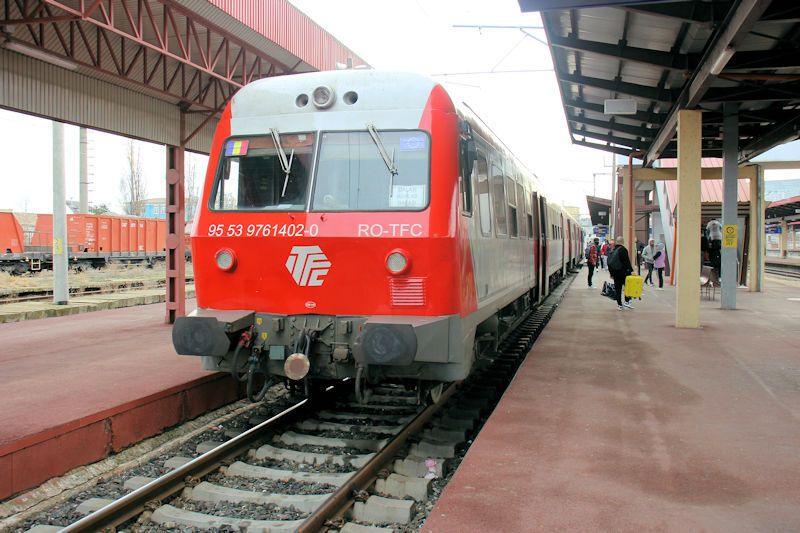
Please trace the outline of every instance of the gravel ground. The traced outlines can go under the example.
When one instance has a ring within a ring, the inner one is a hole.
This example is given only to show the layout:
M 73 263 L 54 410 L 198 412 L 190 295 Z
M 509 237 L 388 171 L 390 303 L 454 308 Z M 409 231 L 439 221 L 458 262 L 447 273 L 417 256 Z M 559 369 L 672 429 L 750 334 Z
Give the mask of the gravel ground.
M 281 442 L 274 445 L 281 447 L 282 448 L 302 452 L 324 454 L 330 454 L 334 453 L 338 455 L 356 455 L 368 453 L 370 452 L 362 449 L 343 447 L 338 447 L 334 448 L 322 446 L 306 444 L 302 445 L 289 444 Z
M 293 494 L 302 495 L 325 494 L 334 492 L 337 487 L 328 484 L 310 483 L 288 480 L 251 479 L 251 478 L 230 477 L 219 473 L 215 473 L 203 478 L 208 482 L 231 488 L 261 492 L 280 494 Z
M 381 440 L 394 436 L 389 433 L 363 432 L 354 429 L 353 431 L 331 430 L 302 430 L 303 434 L 329 438 L 367 440 Z
M 302 512 L 292 508 L 285 508 L 272 504 L 264 505 L 249 503 L 240 503 L 222 502 L 218 503 L 200 502 L 176 498 L 170 501 L 171 505 L 191 511 L 207 514 L 241 519 L 260 520 L 295 520 L 307 517 L 309 513 Z
M 281 461 L 271 459 L 255 460 L 250 458 L 247 462 L 252 465 L 295 472 L 304 472 L 333 473 L 346 473 L 355 471 L 358 468 L 348 465 L 341 465 L 329 463 L 324 463 L 313 465 L 285 460 Z

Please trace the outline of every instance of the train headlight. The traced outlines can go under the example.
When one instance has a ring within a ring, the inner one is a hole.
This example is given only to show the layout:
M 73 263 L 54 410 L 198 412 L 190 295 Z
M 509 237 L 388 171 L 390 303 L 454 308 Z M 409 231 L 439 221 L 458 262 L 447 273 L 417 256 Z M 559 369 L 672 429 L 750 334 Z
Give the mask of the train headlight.
M 228 272 L 233 270 L 236 266 L 237 261 L 235 253 L 231 249 L 223 248 L 216 253 L 215 257 L 215 261 L 218 267 L 222 270 Z
M 330 107 L 334 103 L 335 97 L 334 90 L 328 86 L 322 85 L 313 90 L 312 97 L 314 104 L 317 108 L 324 109 Z
M 394 250 L 387 255 L 386 262 L 386 267 L 391 274 L 398 275 L 407 271 L 410 265 L 410 262 L 408 258 L 408 254 L 402 250 Z

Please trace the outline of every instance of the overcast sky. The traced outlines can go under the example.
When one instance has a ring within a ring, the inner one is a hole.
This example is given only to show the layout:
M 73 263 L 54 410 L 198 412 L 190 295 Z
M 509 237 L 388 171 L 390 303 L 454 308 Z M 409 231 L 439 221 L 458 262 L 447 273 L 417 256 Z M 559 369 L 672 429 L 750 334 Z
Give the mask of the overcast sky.
M 585 212 L 585 193 L 610 197 L 610 154 L 571 145 L 548 48 L 533 38 L 545 39 L 543 30 L 527 30 L 534 38 L 517 29 L 485 29 L 453 28 L 457 25 L 541 26 L 539 14 L 521 14 L 516 0 L 439 0 L 435 1 L 343 0 L 290 0 L 293 4 L 377 69 L 413 71 L 431 75 L 444 84 L 455 100 L 465 102 L 482 117 L 516 155 L 547 184 L 566 205 L 575 205 Z M 52 212 L 52 132 L 51 121 L 0 110 L 0 158 L 3 162 L 1 208 L 35 212 Z M 119 181 L 125 170 L 126 139 L 90 130 L 90 203 L 105 203 L 119 211 Z M 164 197 L 164 146 L 138 142 L 150 197 Z M 66 126 L 67 198 L 78 199 L 78 127 Z M 188 168 L 194 162 L 199 176 L 205 173 L 206 157 L 190 154 Z M 533 72 L 503 74 L 455 75 L 481 71 L 528 70 Z

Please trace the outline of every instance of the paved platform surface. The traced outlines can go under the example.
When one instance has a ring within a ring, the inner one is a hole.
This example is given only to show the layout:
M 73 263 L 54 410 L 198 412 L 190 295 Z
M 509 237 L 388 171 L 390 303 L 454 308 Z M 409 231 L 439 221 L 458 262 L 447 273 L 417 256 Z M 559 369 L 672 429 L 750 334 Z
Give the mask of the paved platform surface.
M 51 300 L 12 303 L 0 305 L 0 324 L 4 323 L 71 315 L 95 311 L 100 311 L 149 304 L 164 303 L 166 296 L 165 288 L 143 289 L 89 296 L 85 295 L 72 297 L 66 305 L 54 305 Z M 193 283 L 186 286 L 186 298 L 194 298 L 195 292 Z
M 738 291 L 738 311 L 720 311 L 718 301 L 702 301 L 702 330 L 674 329 L 674 287 L 659 292 L 647 287 L 635 310 L 619 312 L 615 303 L 586 288 L 584 268 L 523 365 L 424 525 L 424 532 L 635 531 L 800 531 L 800 283 L 767 281 L 765 294 Z
M 237 389 L 228 375 L 202 371 L 198 358 L 175 355 L 171 341 L 171 326 L 164 323 L 164 305 L 143 305 L 121 309 L 0 325 L 0 496 L 0 500 L 81 465 L 91 463 L 169 427 L 237 399 Z M 194 308 L 194 301 L 187 301 L 187 308 Z

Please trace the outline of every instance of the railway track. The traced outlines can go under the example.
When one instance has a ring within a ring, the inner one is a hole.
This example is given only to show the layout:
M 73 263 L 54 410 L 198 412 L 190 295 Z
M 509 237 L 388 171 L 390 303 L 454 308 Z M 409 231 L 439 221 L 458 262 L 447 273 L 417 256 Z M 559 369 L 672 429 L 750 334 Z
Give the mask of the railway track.
M 765 273 L 787 278 L 800 279 L 800 268 L 798 268 L 786 265 L 770 264 L 769 263 L 765 265 Z
M 95 284 L 76 287 L 70 289 L 70 297 L 79 297 L 109 294 L 120 292 L 161 288 L 165 286 L 167 282 L 163 279 L 156 280 L 132 280 L 123 282 Z M 0 295 L 0 305 L 3 304 L 38 301 L 42 301 L 51 299 L 53 294 L 52 288 L 29 288 L 15 291 L 11 293 Z M 186 282 L 190 283 L 194 281 L 193 276 L 187 276 Z
M 254 426 L 223 441 L 203 441 L 196 446 L 196 457 L 173 456 L 162 463 L 167 472 L 156 478 L 130 477 L 123 482 L 127 494 L 111 502 L 101 496 L 82 500 L 75 511 L 86 516 L 66 526 L 57 524 L 51 531 L 84 532 L 120 527 L 132 532 L 201 530 L 279 532 L 340 531 L 344 533 L 387 532 L 412 529 L 425 518 L 424 503 L 430 496 L 432 482 L 446 477 L 491 412 L 516 371 L 563 296 L 572 276 L 535 310 L 517 324 L 498 346 L 497 353 L 476 362 L 476 371 L 465 381 L 444 387 L 434 403 L 419 405 L 416 393 L 395 385 L 377 386 L 368 391 L 365 404 L 359 404 L 338 389 L 352 389 L 351 382 L 329 387 L 265 420 L 255 420 Z

